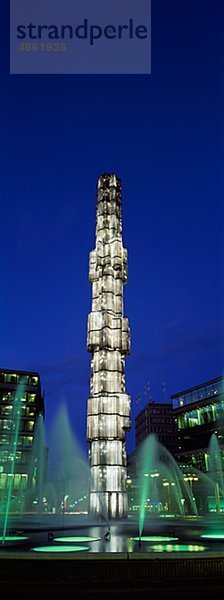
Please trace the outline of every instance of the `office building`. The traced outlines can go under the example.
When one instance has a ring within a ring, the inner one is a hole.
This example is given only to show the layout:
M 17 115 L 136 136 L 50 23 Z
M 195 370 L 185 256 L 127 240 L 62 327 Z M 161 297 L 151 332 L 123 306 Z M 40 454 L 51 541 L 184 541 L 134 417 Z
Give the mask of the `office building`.
M 149 402 L 135 418 L 135 430 L 136 448 L 140 445 L 149 434 L 155 434 L 160 442 L 173 454 L 175 453 L 177 442 L 177 425 L 173 414 L 172 403 L 163 403 Z
M 173 407 L 173 413 L 175 417 L 178 428 L 178 445 L 175 457 L 179 463 L 184 465 L 191 464 L 203 471 L 208 469 L 207 458 L 208 449 L 212 434 L 216 434 L 219 443 L 224 467 L 224 377 L 222 376 L 217 378 L 207 381 L 199 385 L 186 389 L 171 396 Z
M 19 498 L 21 500 L 27 490 L 34 488 L 38 482 L 38 456 L 34 456 L 34 436 L 38 418 L 44 416 L 44 403 L 39 374 L 34 372 L 6 369 L 0 369 L 0 501 L 3 506 L 10 486 L 11 490 L 11 499 Z

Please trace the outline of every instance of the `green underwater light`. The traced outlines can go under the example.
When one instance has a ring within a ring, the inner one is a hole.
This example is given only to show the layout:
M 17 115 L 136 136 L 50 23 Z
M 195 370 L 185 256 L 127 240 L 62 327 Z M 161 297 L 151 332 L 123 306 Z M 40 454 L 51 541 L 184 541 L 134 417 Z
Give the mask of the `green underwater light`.
M 149 542 L 154 541 L 152 542 L 161 541 L 167 542 L 170 541 L 177 541 L 178 539 L 177 537 L 159 536 L 142 536 L 140 537 L 135 537 L 131 538 L 132 540 L 137 541 Z
M 54 553 L 71 552 L 88 551 L 90 547 L 86 546 L 78 546 L 65 545 L 61 546 L 46 546 L 36 547 L 32 548 L 33 551 L 45 553 Z
M 83 536 L 78 537 L 77 536 L 73 537 L 64 537 L 54 538 L 54 541 L 61 542 L 74 542 L 89 542 L 98 541 L 102 538 L 98 537 Z
M 159 545 L 152 546 L 151 549 L 155 552 L 194 552 L 205 551 L 207 548 L 204 546 L 198 545 L 170 544 L 157 544 Z

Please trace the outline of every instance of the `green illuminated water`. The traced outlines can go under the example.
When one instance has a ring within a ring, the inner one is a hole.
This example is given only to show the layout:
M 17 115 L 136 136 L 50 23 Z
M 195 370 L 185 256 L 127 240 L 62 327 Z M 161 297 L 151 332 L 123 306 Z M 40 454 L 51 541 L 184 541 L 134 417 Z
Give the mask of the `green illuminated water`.
M 209 444 L 208 452 L 209 460 L 208 470 L 210 476 L 214 482 L 215 488 L 214 493 L 215 491 L 216 512 L 220 513 L 220 500 L 224 498 L 224 483 L 222 467 L 222 461 L 220 449 L 218 439 L 216 434 L 214 433 L 211 437 Z
M 73 552 L 88 551 L 90 547 L 86 546 L 77 546 L 66 545 L 62 546 L 45 546 L 35 547 L 31 549 L 36 552 L 49 553 L 56 553 L 69 552 Z
M 72 504 L 74 509 L 77 505 L 85 510 L 88 508 L 88 502 L 90 471 L 88 461 L 72 429 L 66 405 L 63 403 L 59 407 L 54 420 L 53 419 L 49 437 L 50 456 L 49 457 L 48 474 L 49 478 L 43 487 L 44 496 L 48 498 L 48 505 L 50 510 L 54 507 L 58 513 L 63 505 L 63 512 Z
M 189 484 L 184 480 L 184 476 L 172 455 L 157 439 L 156 435 L 149 435 L 142 445 L 138 457 L 140 477 L 139 478 L 140 490 L 139 507 L 139 542 L 142 538 L 142 534 L 146 515 L 148 513 L 147 506 L 152 505 L 157 507 L 167 503 L 168 513 L 174 513 L 185 517 L 185 509 L 190 514 L 197 515 L 197 507 Z
M 19 432 L 21 416 L 22 406 L 22 401 L 24 390 L 24 381 L 21 381 L 16 391 L 15 396 L 13 402 L 12 417 L 12 421 L 15 428 L 14 433 L 12 444 L 11 452 L 12 456 L 11 467 L 8 488 L 4 521 L 3 524 L 3 529 L 2 544 L 4 544 L 6 539 L 6 534 L 8 523 L 9 513 L 12 491 L 14 477 L 16 456 L 18 441 Z
M 43 497 L 45 494 L 44 486 L 45 472 L 45 433 L 43 417 L 41 413 L 38 417 L 37 422 L 35 428 L 35 433 L 33 441 L 30 464 L 30 476 L 32 480 L 35 484 L 34 490 L 35 490 L 36 505 L 36 509 L 37 513 L 41 513 L 43 509 Z M 31 504 L 31 510 L 33 507 Z
M 208 511 L 212 510 L 216 513 L 222 513 L 224 508 L 224 483 L 222 459 L 222 455 L 218 439 L 216 434 L 212 434 L 208 448 L 206 464 L 207 471 L 205 473 L 194 466 L 193 469 L 194 473 L 198 478 L 197 486 L 200 491 L 200 495 L 204 502 Z M 188 473 L 189 468 L 187 470 Z

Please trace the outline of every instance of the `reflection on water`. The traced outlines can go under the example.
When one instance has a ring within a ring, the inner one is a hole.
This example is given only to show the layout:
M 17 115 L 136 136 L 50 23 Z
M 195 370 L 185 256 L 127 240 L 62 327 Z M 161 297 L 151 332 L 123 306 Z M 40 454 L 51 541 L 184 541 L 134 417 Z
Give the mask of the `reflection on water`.
M 160 544 L 152 546 L 151 547 L 151 551 L 156 552 L 199 552 L 204 551 L 209 549 L 206 546 L 196 545 L 188 544 L 190 545 L 184 544 Z
M 31 552 L 35 548 L 44 548 L 48 552 L 62 552 L 62 545 L 68 547 L 67 552 L 75 551 L 72 546 L 77 546 L 81 552 L 85 546 L 87 554 L 94 553 L 107 554 L 111 553 L 134 554 L 149 554 L 153 557 L 156 552 L 165 553 L 180 552 L 224 552 L 224 536 L 223 517 L 212 522 L 200 519 L 161 519 L 147 520 L 145 526 L 145 534 L 139 541 L 138 532 L 138 521 L 131 520 L 112 523 L 109 531 L 107 524 L 91 522 L 85 517 L 77 519 L 70 515 L 66 516 L 63 520 L 55 519 L 54 515 L 38 518 L 31 524 L 34 519 L 28 518 L 23 522 L 19 519 L 15 519 L 11 534 L 2 547 L 0 544 L 0 552 Z M 21 538 L 27 538 L 20 541 L 15 534 L 21 534 Z M 34 550 L 38 553 L 43 550 Z
M 100 540 L 102 538 L 97 537 L 83 536 L 68 536 L 70 537 L 64 536 L 66 537 L 55 537 L 54 540 L 55 542 L 72 543 L 76 542 L 81 543 L 88 542 L 92 542 Z
M 160 542 L 177 541 L 178 539 L 177 537 L 159 536 L 143 536 L 139 537 L 137 537 L 131 538 L 135 541 L 142 542 Z

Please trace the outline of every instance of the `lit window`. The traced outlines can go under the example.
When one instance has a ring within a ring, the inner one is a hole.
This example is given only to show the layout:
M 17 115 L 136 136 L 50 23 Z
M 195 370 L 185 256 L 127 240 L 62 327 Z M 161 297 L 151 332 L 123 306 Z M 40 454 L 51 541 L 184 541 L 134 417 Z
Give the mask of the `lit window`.
M 17 383 L 17 377 L 19 377 L 15 374 L 9 373 L 5 373 L 4 377 L 4 381 L 7 383 Z
M 34 403 L 36 398 L 36 394 L 34 393 L 28 393 L 28 402 L 30 403 Z
M 27 426 L 27 431 L 31 431 L 29 432 L 33 431 L 34 427 L 34 421 L 28 421 Z
M 30 386 L 31 385 L 37 386 L 38 384 L 38 377 L 36 376 L 31 376 L 29 382 Z

